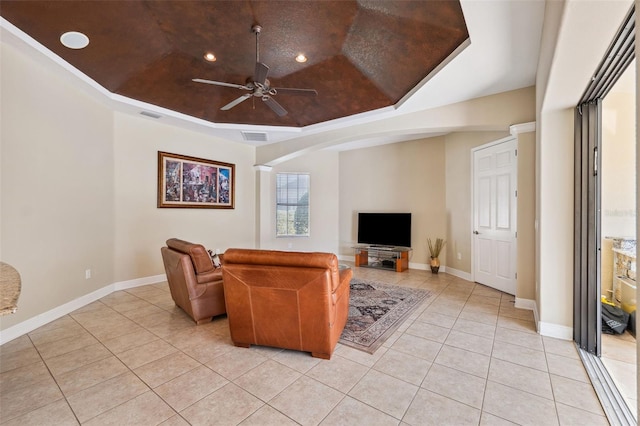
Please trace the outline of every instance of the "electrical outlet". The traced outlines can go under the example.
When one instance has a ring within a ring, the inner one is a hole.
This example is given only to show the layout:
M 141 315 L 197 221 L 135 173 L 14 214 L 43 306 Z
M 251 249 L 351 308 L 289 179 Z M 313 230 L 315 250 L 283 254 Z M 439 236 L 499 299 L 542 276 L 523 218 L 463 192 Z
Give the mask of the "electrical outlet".
M 458 252 L 457 255 L 457 260 L 462 260 L 462 256 L 460 252 Z
M 86 269 L 85 272 L 85 279 L 90 279 L 91 277 L 91 269 Z

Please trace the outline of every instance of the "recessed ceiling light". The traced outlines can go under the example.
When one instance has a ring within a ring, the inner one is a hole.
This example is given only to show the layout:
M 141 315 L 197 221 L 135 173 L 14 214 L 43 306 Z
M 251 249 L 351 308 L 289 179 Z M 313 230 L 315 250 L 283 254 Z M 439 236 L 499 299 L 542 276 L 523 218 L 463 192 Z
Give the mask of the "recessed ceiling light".
M 85 34 L 78 32 L 74 31 L 70 31 L 65 33 L 61 35 L 60 40 L 63 45 L 68 48 L 73 49 L 81 49 L 86 47 L 89 43 L 89 38 Z
M 210 62 L 215 62 L 217 59 L 214 53 L 210 52 L 206 52 L 204 56 L 205 60 L 209 61 Z
M 300 63 L 303 63 L 307 61 L 307 57 L 303 54 L 301 53 L 296 56 L 295 60 Z

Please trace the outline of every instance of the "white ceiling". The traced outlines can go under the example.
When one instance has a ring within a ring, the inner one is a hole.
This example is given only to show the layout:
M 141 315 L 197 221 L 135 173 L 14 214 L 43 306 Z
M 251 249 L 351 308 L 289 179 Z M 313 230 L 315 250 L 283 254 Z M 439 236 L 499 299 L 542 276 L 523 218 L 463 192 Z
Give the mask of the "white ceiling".
M 413 94 L 394 108 L 388 108 L 302 128 L 217 124 L 208 122 L 110 93 L 3 19 L 0 20 L 3 41 L 25 48 L 41 61 L 43 54 L 61 67 L 54 67 L 71 77 L 91 94 L 110 104 L 115 110 L 138 115 L 143 111 L 156 113 L 162 117 L 157 119 L 169 124 L 192 129 L 216 137 L 254 145 L 264 145 L 266 142 L 246 142 L 240 131 L 265 132 L 269 144 L 329 130 L 346 129 L 353 125 L 406 114 L 534 85 L 536 76 L 545 4 L 544 0 L 462 0 L 461 4 L 470 34 L 471 44 L 454 58 L 437 73 L 415 90 Z M 375 140 L 354 142 L 334 149 L 345 149 L 407 140 L 407 136 L 401 138 L 391 135 Z M 410 135 L 411 140 L 436 134 Z

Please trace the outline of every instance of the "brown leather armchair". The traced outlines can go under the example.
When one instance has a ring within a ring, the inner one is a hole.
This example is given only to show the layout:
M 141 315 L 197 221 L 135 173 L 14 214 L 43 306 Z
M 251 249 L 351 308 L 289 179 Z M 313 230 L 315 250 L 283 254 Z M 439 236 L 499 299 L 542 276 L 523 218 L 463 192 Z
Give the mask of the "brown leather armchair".
M 211 258 L 203 246 L 174 238 L 166 241 L 167 246 L 161 248 L 162 256 L 171 294 L 176 305 L 183 309 L 198 325 L 211 321 L 212 317 L 226 313 L 221 268 L 215 268 Z
M 352 269 L 339 269 L 337 255 L 328 253 L 308 253 L 237 249 L 230 249 L 225 252 L 222 268 L 228 319 L 232 341 L 237 346 L 248 347 L 252 344 L 311 352 L 314 357 L 330 359 L 346 323 L 349 309 L 349 292 Z

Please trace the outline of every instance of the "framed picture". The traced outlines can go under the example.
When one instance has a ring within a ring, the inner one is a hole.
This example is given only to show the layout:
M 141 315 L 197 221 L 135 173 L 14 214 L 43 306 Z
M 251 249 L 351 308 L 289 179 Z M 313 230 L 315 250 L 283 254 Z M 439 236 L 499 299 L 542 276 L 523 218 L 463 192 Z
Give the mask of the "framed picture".
M 158 151 L 158 198 L 157 207 L 162 208 L 210 208 L 233 209 L 235 198 L 235 165 L 233 164 Z

